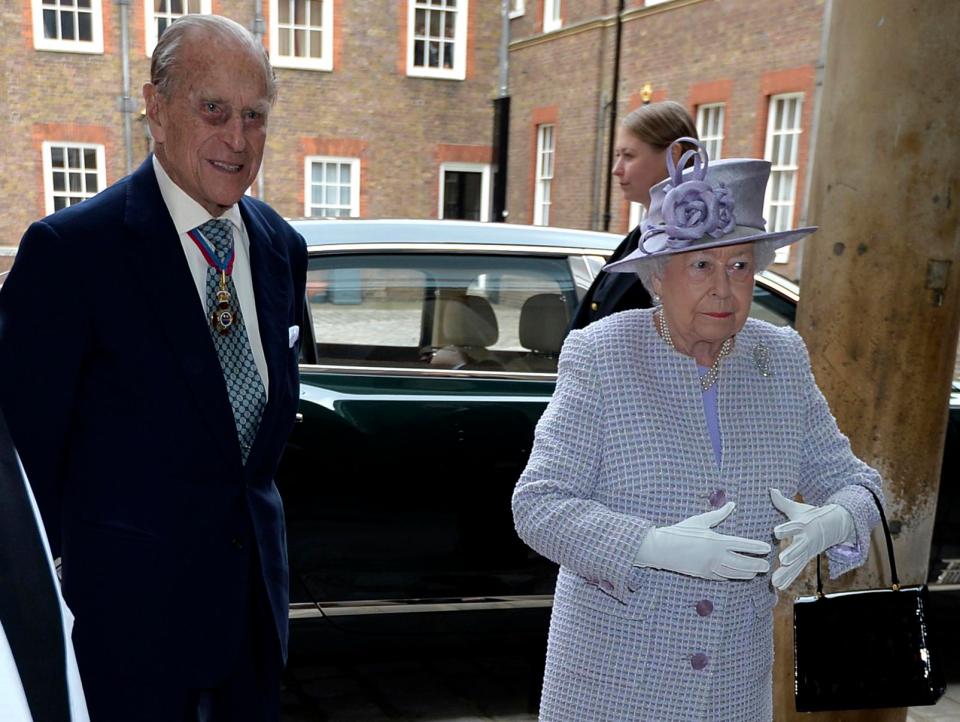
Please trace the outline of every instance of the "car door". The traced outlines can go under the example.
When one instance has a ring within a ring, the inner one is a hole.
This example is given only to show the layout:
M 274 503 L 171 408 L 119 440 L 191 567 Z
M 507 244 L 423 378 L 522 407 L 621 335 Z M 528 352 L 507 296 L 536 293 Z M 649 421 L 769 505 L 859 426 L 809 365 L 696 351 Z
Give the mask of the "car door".
M 311 257 L 308 284 L 316 358 L 301 367 L 301 422 L 295 427 L 277 477 L 286 510 L 292 605 L 345 612 L 398 605 L 434 607 L 464 600 L 538 598 L 548 605 L 557 568 L 524 546 L 513 530 L 510 494 L 528 458 L 535 424 L 554 390 L 557 354 L 577 296 L 568 258 L 560 253 L 400 252 L 319 253 Z

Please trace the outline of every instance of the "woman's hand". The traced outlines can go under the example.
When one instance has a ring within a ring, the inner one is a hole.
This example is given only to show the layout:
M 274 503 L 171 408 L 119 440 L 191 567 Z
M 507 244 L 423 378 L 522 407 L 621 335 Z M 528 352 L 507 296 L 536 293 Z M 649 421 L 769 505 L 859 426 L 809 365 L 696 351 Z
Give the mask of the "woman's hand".
M 810 560 L 830 547 L 847 541 L 854 531 L 853 518 L 846 509 L 836 504 L 829 504 L 819 507 L 798 502 L 785 498 L 779 490 L 771 488 L 769 492 L 774 506 L 788 517 L 789 521 L 776 526 L 773 533 L 777 539 L 792 538 L 791 544 L 779 554 L 780 566 L 772 575 L 772 584 L 780 590 L 786 589 L 797 577 Z
M 769 571 L 769 564 L 765 559 L 750 555 L 767 555 L 772 548 L 767 543 L 746 538 L 715 533 L 711 528 L 721 523 L 735 508 L 735 502 L 729 502 L 719 509 L 690 517 L 672 526 L 651 529 L 643 539 L 634 562 L 634 566 L 653 567 L 713 580 L 734 579 L 750 579 L 758 574 Z

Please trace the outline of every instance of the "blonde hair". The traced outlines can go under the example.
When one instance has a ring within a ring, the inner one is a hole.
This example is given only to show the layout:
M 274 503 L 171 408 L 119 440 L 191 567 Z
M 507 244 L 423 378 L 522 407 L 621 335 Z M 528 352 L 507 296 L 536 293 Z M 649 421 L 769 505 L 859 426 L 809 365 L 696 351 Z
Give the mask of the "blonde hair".
M 667 148 L 672 142 L 681 137 L 699 138 L 694 121 L 684 107 L 679 103 L 669 100 L 640 106 L 624 117 L 621 125 L 634 134 L 638 139 L 659 150 Z M 694 148 L 690 144 L 683 143 L 683 151 Z

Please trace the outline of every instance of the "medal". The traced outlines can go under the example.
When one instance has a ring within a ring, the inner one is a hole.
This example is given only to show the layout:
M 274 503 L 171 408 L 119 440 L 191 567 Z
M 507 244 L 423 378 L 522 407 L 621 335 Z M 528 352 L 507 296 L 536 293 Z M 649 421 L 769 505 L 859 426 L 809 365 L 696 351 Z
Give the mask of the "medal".
M 214 306 L 209 315 L 209 319 L 212 329 L 220 335 L 225 336 L 229 333 L 237 318 L 235 312 L 231 309 L 232 295 L 227 287 L 227 276 L 231 275 L 235 256 L 235 249 L 231 244 L 229 256 L 225 260 L 221 261 L 207 240 L 197 228 L 186 233 L 198 247 L 209 264 L 220 272 L 219 287 L 214 292 Z
M 231 296 L 230 292 L 226 288 L 226 274 L 221 270 L 220 288 L 216 291 L 215 296 L 216 305 L 210 315 L 211 323 L 215 331 L 222 335 L 227 335 L 234 322 L 234 315 L 230 308 Z

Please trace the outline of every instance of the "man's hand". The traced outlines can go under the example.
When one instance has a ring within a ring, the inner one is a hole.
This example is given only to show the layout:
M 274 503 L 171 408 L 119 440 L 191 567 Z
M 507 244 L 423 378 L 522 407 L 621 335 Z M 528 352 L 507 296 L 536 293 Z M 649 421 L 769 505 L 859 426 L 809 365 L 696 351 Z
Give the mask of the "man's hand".
M 721 523 L 735 508 L 735 502 L 729 502 L 719 509 L 691 517 L 671 526 L 651 529 L 641 544 L 634 562 L 635 566 L 652 567 L 673 571 L 692 576 L 714 580 L 733 579 L 749 579 L 760 573 L 769 572 L 769 564 L 765 559 L 750 555 L 767 555 L 772 548 L 766 542 L 716 533 L 710 529 Z
M 821 507 L 801 503 L 784 497 L 779 490 L 771 488 L 769 492 L 774 506 L 788 517 L 789 521 L 776 526 L 773 533 L 777 539 L 792 537 L 792 543 L 779 554 L 780 566 L 772 575 L 772 584 L 780 590 L 786 589 L 797 577 L 809 561 L 827 549 L 848 539 L 854 532 L 853 518 L 847 510 L 837 504 L 828 504 Z

